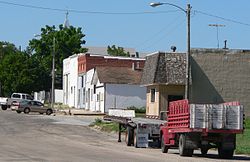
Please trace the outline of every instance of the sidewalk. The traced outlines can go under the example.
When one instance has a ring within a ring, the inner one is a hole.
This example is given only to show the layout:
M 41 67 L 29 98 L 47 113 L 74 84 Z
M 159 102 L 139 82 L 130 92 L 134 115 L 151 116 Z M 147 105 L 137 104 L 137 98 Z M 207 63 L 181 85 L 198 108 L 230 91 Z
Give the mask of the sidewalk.
M 83 109 L 79 109 L 71 108 L 69 109 L 60 109 L 56 110 L 55 114 L 58 115 L 79 115 L 94 116 L 103 116 L 106 114 L 104 113 L 98 112 L 94 112 L 87 110 Z

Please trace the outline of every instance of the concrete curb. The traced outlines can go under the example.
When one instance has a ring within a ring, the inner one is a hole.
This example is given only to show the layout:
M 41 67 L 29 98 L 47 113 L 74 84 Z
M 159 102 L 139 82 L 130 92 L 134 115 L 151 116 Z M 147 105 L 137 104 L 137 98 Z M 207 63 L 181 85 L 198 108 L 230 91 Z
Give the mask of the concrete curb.
M 106 114 L 104 113 L 96 112 L 92 112 L 87 110 L 75 109 L 65 109 L 61 110 L 59 109 L 55 111 L 55 114 L 58 115 L 81 115 L 85 116 L 83 115 L 90 116 L 103 116 Z

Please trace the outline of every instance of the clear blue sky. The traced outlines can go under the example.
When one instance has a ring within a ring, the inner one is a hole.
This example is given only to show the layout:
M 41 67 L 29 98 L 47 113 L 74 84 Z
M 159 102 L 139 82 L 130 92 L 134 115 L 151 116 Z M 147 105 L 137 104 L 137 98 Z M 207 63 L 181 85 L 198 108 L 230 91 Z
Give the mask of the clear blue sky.
M 104 12 L 100 14 L 81 12 L 83 13 L 69 12 L 69 20 L 70 24 L 76 27 L 81 27 L 84 34 L 85 34 L 86 46 L 103 46 L 114 45 L 134 48 L 140 52 L 169 51 L 171 46 L 174 45 L 177 47 L 177 51 L 186 51 L 186 18 L 185 13 L 172 6 L 165 5 L 154 8 L 148 5 L 151 2 L 159 2 L 151 0 L 21 0 L 0 0 L 0 13 L 1 17 L 0 36 L 0 41 L 7 41 L 13 43 L 17 46 L 22 46 L 23 50 L 28 44 L 29 40 L 33 38 L 35 34 L 39 34 L 41 28 L 47 25 L 58 25 L 63 23 L 65 19 L 65 11 L 57 11 L 23 7 L 2 3 L 5 2 L 26 5 L 31 5 L 46 8 L 98 12 Z M 191 47 L 206 48 L 217 48 L 217 40 L 216 27 L 210 27 L 209 24 L 222 24 L 226 27 L 219 27 L 219 43 L 222 48 L 224 44 L 224 40 L 228 40 L 228 47 L 235 49 L 250 49 L 250 0 L 166 0 L 161 2 L 166 2 L 173 3 L 185 9 L 188 2 L 192 5 L 191 24 Z M 106 14 L 109 13 L 142 13 L 144 12 L 159 12 L 152 14 Z M 226 18 L 224 19 L 216 18 L 215 16 Z M 163 11 L 166 13 L 158 13 Z M 224 20 L 229 19 L 229 21 Z

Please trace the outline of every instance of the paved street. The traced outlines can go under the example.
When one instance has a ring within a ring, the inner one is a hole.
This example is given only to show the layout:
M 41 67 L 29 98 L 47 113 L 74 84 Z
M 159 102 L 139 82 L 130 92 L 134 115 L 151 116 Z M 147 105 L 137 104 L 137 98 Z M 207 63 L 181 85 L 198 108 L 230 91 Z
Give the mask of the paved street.
M 33 114 L 25 115 L 27 114 L 18 114 L 9 110 L 5 111 L 0 110 L 0 162 L 56 162 L 137 162 L 185 161 L 228 161 L 217 159 L 217 152 L 213 151 L 206 157 L 200 157 L 198 150 L 193 157 L 180 157 L 177 150 L 170 150 L 168 154 L 164 154 L 158 149 L 137 149 L 133 147 L 127 147 L 124 142 L 120 143 L 117 143 L 116 135 L 112 134 L 103 133 L 89 128 L 88 125 L 93 121 L 95 117 L 85 116 L 78 117 L 74 116 L 49 116 Z M 242 155 L 234 157 L 236 158 L 232 161 L 248 161 L 250 158 Z

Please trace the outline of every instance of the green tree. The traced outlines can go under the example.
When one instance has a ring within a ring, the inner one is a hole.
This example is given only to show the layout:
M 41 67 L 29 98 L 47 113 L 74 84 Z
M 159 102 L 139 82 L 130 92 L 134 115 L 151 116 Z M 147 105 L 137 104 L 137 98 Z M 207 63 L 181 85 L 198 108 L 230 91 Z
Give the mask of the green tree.
M 43 72 L 45 71 L 39 67 L 39 63 L 36 59 L 25 52 L 23 52 L 15 50 L 8 50 L 8 54 L 3 57 L 0 64 L 0 73 L 1 91 L 3 96 L 10 96 L 11 93 L 16 92 L 20 92 L 31 93 L 32 91 L 36 91 L 40 89 L 42 84 L 44 86 L 43 77 L 47 74 Z
M 41 29 L 41 31 L 40 38 L 32 39 L 29 43 L 28 51 L 31 51 L 32 55 L 37 59 L 40 60 L 41 67 L 45 70 L 47 74 L 50 74 L 45 78 L 47 84 L 51 81 L 52 59 L 52 54 L 54 46 L 53 40 L 55 37 L 55 66 L 56 70 L 55 75 L 55 88 L 62 88 L 62 77 L 63 59 L 64 59 L 74 54 L 85 52 L 87 52 L 87 49 L 82 47 L 83 44 L 85 44 L 85 40 L 83 40 L 84 35 L 81 30 L 81 28 L 76 28 L 72 26 L 68 28 L 64 28 L 63 25 L 59 25 L 59 29 L 57 30 L 55 26 L 48 26 L 48 25 Z M 50 83 L 49 86 L 44 90 L 49 90 L 49 87 L 51 87 Z
M 129 57 L 130 55 L 130 53 L 125 51 L 123 47 L 117 47 L 114 45 L 110 46 L 112 47 L 108 46 L 107 51 L 108 54 L 112 56 L 122 56 Z
M 8 42 L 6 42 L 0 41 L 0 63 L 2 61 L 5 56 L 14 52 L 18 51 L 14 44 L 12 44 Z

